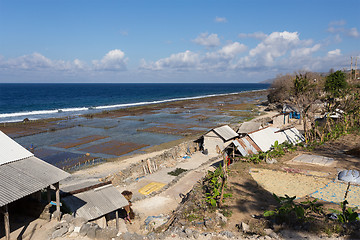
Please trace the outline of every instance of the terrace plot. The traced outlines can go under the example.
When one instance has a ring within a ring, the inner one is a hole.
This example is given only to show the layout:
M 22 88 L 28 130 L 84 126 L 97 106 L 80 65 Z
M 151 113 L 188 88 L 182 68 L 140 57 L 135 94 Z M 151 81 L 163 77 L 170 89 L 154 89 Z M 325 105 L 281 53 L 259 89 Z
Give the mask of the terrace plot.
M 115 140 L 110 141 L 94 145 L 78 150 L 81 151 L 93 153 L 101 153 L 111 155 L 120 156 L 134 151 L 150 145 L 128 142 L 123 142 Z
M 108 138 L 110 136 L 95 135 L 91 135 L 89 136 L 81 137 L 76 139 L 70 140 L 63 142 L 58 143 L 52 146 L 68 149 L 69 148 L 71 148 L 85 144 L 102 139 Z
M 110 129 L 118 126 L 119 124 L 118 120 L 114 119 L 105 119 L 107 118 L 100 119 L 96 118 L 94 119 L 88 119 L 82 123 L 81 122 L 80 126 L 94 128 L 106 129 Z
M 90 154 L 82 154 L 78 153 L 66 152 L 58 150 L 45 148 L 40 149 L 35 151 L 35 156 L 36 156 L 45 161 L 53 165 L 65 170 L 87 163 L 94 162 L 97 157 L 89 155 Z
M 138 129 L 138 131 L 150 132 L 157 133 L 186 136 L 202 133 L 204 132 L 201 130 L 192 129 L 196 126 L 191 125 L 177 124 L 167 123 L 159 126 L 155 126 L 143 129 Z
M 33 135 L 45 132 L 59 130 L 73 127 L 75 125 L 71 121 L 67 121 L 64 120 L 60 121 L 39 122 L 13 123 L 0 125 L 0 130 L 12 138 L 16 138 L 20 137 Z

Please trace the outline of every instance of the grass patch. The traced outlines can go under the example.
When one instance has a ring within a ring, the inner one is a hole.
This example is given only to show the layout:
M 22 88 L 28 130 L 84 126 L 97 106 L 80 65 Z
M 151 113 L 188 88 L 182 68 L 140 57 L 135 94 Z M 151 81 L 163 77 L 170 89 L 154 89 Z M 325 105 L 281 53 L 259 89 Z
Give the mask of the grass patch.
M 177 167 L 174 171 L 168 172 L 169 175 L 176 176 L 180 175 L 182 173 L 188 171 L 186 169 L 178 168 Z

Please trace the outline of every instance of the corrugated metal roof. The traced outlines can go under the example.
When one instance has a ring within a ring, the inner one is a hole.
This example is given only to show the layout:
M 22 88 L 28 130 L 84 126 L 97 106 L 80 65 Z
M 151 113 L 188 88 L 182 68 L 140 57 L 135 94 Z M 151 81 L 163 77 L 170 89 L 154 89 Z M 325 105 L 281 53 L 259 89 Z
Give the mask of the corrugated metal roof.
M 96 179 L 83 179 L 85 180 L 77 179 L 73 179 L 69 178 L 67 179 L 68 183 L 64 183 L 65 181 L 62 182 L 61 191 L 65 193 L 71 192 L 74 191 L 96 185 L 100 183 L 101 183 L 98 178 Z
M 19 161 L 11 162 L 6 164 L 0 165 L 0 207 L 15 201 L 26 196 L 45 188 L 50 185 L 60 181 L 64 179 L 70 175 L 64 171 L 45 162 L 35 157 L 30 157 Z
M 227 125 L 222 126 L 214 129 L 212 130 L 221 137 L 225 141 L 227 141 L 234 138 L 238 137 L 238 134 L 231 128 Z
M 239 139 L 235 139 L 233 142 L 242 155 L 242 156 L 246 156 L 254 154 L 256 154 L 261 150 L 248 135 L 244 137 Z
M 272 129 L 268 127 L 249 133 L 250 138 L 256 143 L 261 150 L 261 151 L 265 152 L 268 151 L 278 138 L 277 137 Z
M 296 106 L 287 104 L 284 104 L 283 107 L 283 112 L 294 112 L 292 111 L 296 112 L 299 112 L 299 110 Z
M 305 139 L 301 133 L 295 128 L 288 128 L 290 129 L 280 130 L 282 131 L 277 131 L 275 134 L 280 136 L 282 142 L 288 141 L 289 143 L 296 144 L 300 142 L 305 141 Z
M 238 131 L 236 131 L 240 134 L 248 133 L 260 129 L 261 125 L 261 123 L 257 122 L 246 122 L 242 123 Z
M 125 198 L 113 185 L 109 184 L 95 189 L 80 193 L 69 196 L 62 199 L 73 213 L 75 214 L 75 217 L 83 217 L 89 221 L 98 218 L 123 207 L 129 204 Z
M 2 165 L 11 162 L 16 161 L 27 158 L 33 156 L 33 154 L 24 148 L 5 134 L 1 131 L 0 132 L 0 165 Z

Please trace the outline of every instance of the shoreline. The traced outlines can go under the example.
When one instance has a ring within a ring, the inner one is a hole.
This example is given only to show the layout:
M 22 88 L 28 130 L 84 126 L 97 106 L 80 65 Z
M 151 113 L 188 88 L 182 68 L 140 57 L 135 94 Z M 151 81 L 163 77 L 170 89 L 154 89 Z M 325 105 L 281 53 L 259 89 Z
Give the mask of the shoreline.
M 52 131 L 50 128 L 54 122 L 70 120 L 77 118 L 94 118 L 117 117 L 113 115 L 122 116 L 132 116 L 149 113 L 155 109 L 165 108 L 169 106 L 181 107 L 181 106 L 189 103 L 207 99 L 214 100 L 223 97 L 249 97 L 246 95 L 254 95 L 262 92 L 267 93 L 268 89 L 261 90 L 257 90 L 245 91 L 237 93 L 227 94 L 190 99 L 169 101 L 168 102 L 154 103 L 144 105 L 134 106 L 116 109 L 104 110 L 100 112 L 84 114 L 75 115 L 64 117 L 59 117 L 45 118 L 32 120 L 31 119 L 13 122 L 0 122 L 0 130 L 6 133 L 6 129 L 10 127 L 25 126 L 29 127 L 39 125 L 46 124 L 40 127 L 47 128 L 37 133 Z M 15 138 L 25 136 L 29 136 L 26 134 L 24 135 L 13 137 Z
M 100 112 L 92 115 L 74 116 L 70 118 L 44 119 L 34 121 L 0 124 L 0 130 L 16 140 L 25 147 L 34 146 L 36 156 L 58 167 L 71 172 L 75 172 L 80 169 L 101 165 L 107 162 L 118 162 L 134 156 L 165 150 L 197 137 L 214 127 L 226 124 L 230 125 L 249 120 L 260 115 L 258 104 L 264 102 L 267 90 L 257 90 L 222 96 L 214 96 L 205 98 L 185 100 L 132 107 Z
M 204 95 L 188 97 L 184 97 L 168 99 L 150 101 L 142 102 L 126 103 L 107 105 L 80 107 L 65 108 L 42 110 L 36 110 L 19 112 L 9 113 L 0 113 L 0 120 L 0 124 L 7 124 L 23 122 L 25 120 L 3 121 L 1 120 L 2 118 L 19 117 L 24 117 L 24 119 L 28 119 L 30 121 L 40 121 L 54 119 L 65 119 L 71 117 L 79 117 L 90 114 L 100 114 L 104 111 L 116 111 L 124 109 L 156 105 L 177 102 L 192 100 L 199 100 L 209 98 L 218 97 L 222 97 L 247 93 L 266 91 L 269 89 L 248 90 L 239 92 L 225 93 Z M 68 113 L 66 112 L 73 113 L 73 115 L 67 116 L 55 117 L 43 118 L 39 118 L 31 119 L 26 116 L 52 114 L 54 115 L 58 113 Z M 77 113 L 80 112 L 91 111 L 95 111 L 88 113 Z

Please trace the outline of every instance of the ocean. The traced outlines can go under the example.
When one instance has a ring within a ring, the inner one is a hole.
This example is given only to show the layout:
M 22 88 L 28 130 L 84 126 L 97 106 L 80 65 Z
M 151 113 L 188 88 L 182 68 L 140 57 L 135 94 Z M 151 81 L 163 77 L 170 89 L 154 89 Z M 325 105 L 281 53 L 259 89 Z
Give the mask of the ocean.
M 269 84 L 251 83 L 192 84 L 155 84 L 151 83 L 141 84 L 122 83 L 116 84 L 103 84 L 99 83 L 83 84 L 20 84 L 2 83 L 0 86 L 0 122 L 12 122 L 21 121 L 26 118 L 31 120 L 58 117 L 62 117 L 99 112 L 99 111 L 108 110 L 141 105 L 188 99 L 200 98 L 208 96 L 214 96 L 224 94 L 228 94 L 265 89 L 269 87 Z

